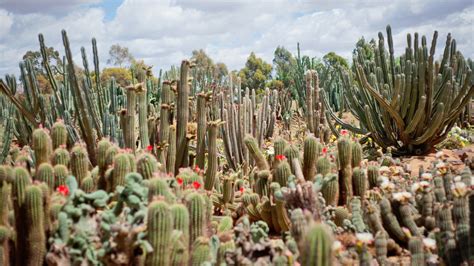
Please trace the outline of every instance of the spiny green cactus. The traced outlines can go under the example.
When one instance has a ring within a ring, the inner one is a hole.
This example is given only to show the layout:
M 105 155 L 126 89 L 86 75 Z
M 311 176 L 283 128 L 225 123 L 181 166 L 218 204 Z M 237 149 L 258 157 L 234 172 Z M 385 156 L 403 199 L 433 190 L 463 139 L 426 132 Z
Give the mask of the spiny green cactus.
M 408 203 L 404 201 L 400 202 L 399 210 L 400 216 L 402 222 L 410 231 L 413 236 L 419 236 L 421 235 L 420 230 L 417 226 L 414 219 L 413 215 L 413 211 Z
M 338 156 L 337 156 L 339 164 L 339 179 L 340 193 L 341 195 L 339 199 L 339 204 L 348 206 L 353 195 L 352 182 L 352 168 L 351 164 L 352 156 L 352 152 L 351 148 L 352 144 L 349 138 L 345 137 L 338 138 L 337 144 Z
M 24 216 L 27 227 L 27 245 L 25 248 L 25 253 L 20 255 L 25 263 L 27 263 L 22 265 L 35 265 L 42 266 L 46 252 L 46 239 L 44 225 L 43 196 L 41 189 L 36 186 L 28 186 L 25 192 Z
M 38 168 L 38 169 L 35 174 L 35 180 L 46 183 L 51 190 L 54 190 L 55 186 L 55 181 L 54 170 L 52 165 L 48 163 L 42 163 Z
M 234 198 L 234 182 L 233 178 L 229 177 L 227 177 L 223 179 L 222 186 L 222 202 L 224 205 L 228 203 L 232 203 Z
M 88 175 L 89 169 L 89 159 L 88 154 L 85 148 L 80 145 L 76 145 L 71 151 L 71 159 L 70 161 L 71 173 L 76 179 L 79 183 Z
M 332 265 L 333 261 L 332 256 L 332 252 L 333 238 L 331 233 L 331 229 L 320 223 L 315 223 L 308 228 L 300 245 L 301 257 L 303 266 L 317 265 L 326 266 Z
M 342 226 L 344 221 L 345 220 L 350 218 L 350 214 L 347 208 L 341 206 L 334 208 L 334 221 L 337 226 Z
M 174 222 L 173 223 L 173 228 L 182 232 L 184 241 L 185 241 L 186 246 L 188 245 L 189 241 L 190 219 L 189 212 L 185 205 L 183 204 L 178 203 L 171 206 L 171 210 Z
M 288 178 L 292 175 L 290 166 L 286 159 L 277 165 L 277 166 L 274 172 L 274 178 L 275 182 L 279 183 L 281 187 L 287 186 Z
M 422 238 L 418 237 L 411 237 L 408 243 L 408 248 L 410 252 L 411 260 L 411 265 L 425 265 L 425 257 Z
M 125 142 L 125 147 L 131 149 L 135 152 L 136 144 L 135 126 L 136 106 L 137 103 L 136 98 L 136 88 L 143 84 L 137 84 L 135 85 L 130 85 L 126 87 L 127 104 L 127 108 L 124 113 L 123 120 L 124 118 L 124 127 L 122 128 Z
M 246 146 L 249 151 L 249 153 L 252 157 L 256 164 L 258 169 L 261 170 L 268 170 L 269 166 L 267 161 L 265 157 L 261 151 L 258 146 L 257 140 L 251 136 L 249 135 L 245 137 L 244 141 Z
M 361 201 L 359 197 L 354 197 L 351 201 L 351 207 L 352 215 L 351 219 L 352 223 L 354 226 L 357 233 L 361 233 L 366 231 L 366 226 L 364 222 L 362 207 L 362 205 Z
M 176 160 L 176 127 L 175 125 L 171 125 L 170 127 L 169 125 L 169 138 L 168 142 L 169 144 L 167 152 L 167 157 L 166 162 L 167 172 L 170 173 L 174 174 L 176 170 L 174 169 L 179 170 L 175 168 Z
M 50 157 L 52 152 L 52 144 L 51 139 L 48 133 L 45 129 L 41 128 L 37 129 L 33 131 L 32 139 L 33 143 L 32 147 L 35 153 L 36 167 L 37 165 L 38 168 L 41 163 L 49 162 Z
M 63 148 L 64 147 L 59 147 L 54 150 L 52 157 L 52 161 L 53 165 L 56 165 L 61 164 L 67 166 L 69 165 L 70 159 L 70 155 L 67 149 Z
M 381 265 L 387 265 L 387 235 L 385 231 L 380 231 L 376 233 L 375 238 L 375 247 L 376 259 L 380 266 Z
M 58 186 L 65 185 L 66 183 L 66 178 L 68 177 L 69 173 L 69 171 L 67 167 L 61 164 L 57 164 L 59 165 L 55 165 L 53 169 L 54 174 L 55 188 L 60 187 Z
M 165 198 L 167 202 L 171 203 L 174 202 L 174 196 L 170 190 L 169 186 L 165 179 L 157 177 L 149 180 L 148 185 L 148 199 L 150 203 L 156 197 L 160 197 L 160 196 Z
M 99 178 L 97 186 L 99 190 L 100 189 L 105 190 L 106 188 L 106 181 L 104 176 L 107 169 L 107 153 L 108 149 L 112 146 L 112 143 L 106 138 L 102 138 L 97 144 L 97 161 L 99 169 Z
M 352 148 L 351 146 L 352 153 L 351 160 L 351 164 L 353 168 L 358 167 L 362 166 L 361 165 L 363 154 L 362 148 L 361 144 L 357 141 L 356 141 L 352 143 Z
M 339 188 L 338 179 L 337 175 L 334 174 L 330 174 L 323 179 L 323 182 L 321 191 L 327 205 L 337 206 L 339 197 Z
M 206 190 L 212 191 L 216 181 L 217 171 L 217 166 L 218 168 L 217 161 L 217 139 L 218 127 L 221 121 L 210 121 L 208 124 L 208 158 L 207 163 L 206 176 L 204 186 Z
M 292 172 L 292 173 L 296 175 L 296 171 L 295 166 L 293 160 L 296 159 L 298 160 L 298 164 L 300 164 L 300 156 L 298 148 L 294 145 L 288 145 L 285 150 L 284 153 L 290 165 Z
M 323 175 L 321 176 L 325 176 L 331 172 L 331 163 L 328 157 L 326 156 L 321 156 L 323 157 L 319 157 L 317 161 L 317 173 Z
M 138 113 L 139 125 L 139 132 L 141 148 L 146 149 L 150 144 L 149 140 L 148 117 L 148 112 L 147 91 L 148 89 L 146 80 L 140 81 L 142 86 L 138 86 L 136 90 L 137 98 Z
M 367 174 L 368 178 L 369 188 L 371 189 L 378 186 L 379 170 L 378 166 L 374 165 L 369 165 L 367 169 Z
M 196 148 L 196 164 L 200 169 L 204 169 L 205 157 L 205 141 L 207 125 L 206 103 L 207 99 L 207 95 L 204 93 L 199 93 L 197 96 L 197 138 L 196 143 L 197 141 Z
M 91 193 L 95 191 L 95 183 L 92 177 L 89 176 L 85 178 L 81 181 L 80 187 L 83 191 L 87 193 Z
M 367 178 L 364 171 L 361 168 L 357 167 L 353 169 L 353 186 L 354 196 L 358 196 L 364 201 L 367 188 Z
M 395 237 L 395 239 L 400 241 L 405 242 L 408 240 L 406 235 L 392 211 L 392 207 L 390 202 L 386 197 L 382 198 L 379 204 L 380 204 L 381 217 L 383 222 L 384 227 L 388 232 L 391 236 Z
M 144 179 L 150 179 L 152 178 L 154 173 L 158 170 L 158 163 L 156 159 L 152 154 L 148 153 L 143 153 L 145 154 L 140 155 L 138 159 L 136 164 L 137 166 L 137 172 L 141 174 Z
M 131 169 L 130 160 L 127 154 L 125 153 L 120 153 L 115 156 L 114 161 L 113 174 L 111 182 L 110 181 L 109 191 L 113 191 L 117 186 L 123 186 L 125 183 L 125 177 L 127 173 L 131 172 Z
M 148 235 L 147 239 L 153 249 L 152 253 L 147 254 L 146 259 L 146 265 L 157 265 L 164 266 L 169 265 L 170 253 L 171 249 L 170 240 L 173 228 L 173 217 L 169 205 L 163 201 L 154 201 L 148 206 L 147 225 Z
M 176 153 L 175 174 L 179 168 L 188 166 L 188 144 L 187 135 L 189 115 L 189 83 L 188 76 L 190 68 L 190 62 L 184 59 L 181 64 L 180 73 L 180 79 L 178 84 L 177 95 L 177 102 L 176 109 L 177 113 L 176 142 Z
M 66 146 L 67 144 L 68 133 L 67 129 L 65 125 L 62 121 L 59 121 L 54 123 L 51 129 L 51 133 L 52 145 L 53 149 L 56 149 L 63 145 Z
M 13 203 L 15 219 L 15 229 L 17 237 L 16 250 L 16 259 L 22 266 L 21 262 L 24 262 L 26 252 L 27 240 L 27 228 L 25 212 L 24 213 L 25 205 L 26 189 L 31 183 L 30 175 L 26 169 L 22 167 L 15 167 L 13 171 L 14 179 L 12 189 Z
M 205 201 L 202 195 L 196 192 L 193 192 L 186 196 L 186 204 L 191 218 L 190 235 L 190 243 L 192 243 L 201 236 L 205 235 L 206 221 L 206 208 Z
M 277 137 L 274 142 L 274 151 L 275 155 L 283 155 L 286 148 L 288 144 L 286 140 L 285 139 L 281 137 Z
M 10 263 L 10 247 L 8 242 L 11 237 L 12 233 L 10 229 L 7 227 L 1 224 L 0 229 L 0 265 L 9 265 Z
M 209 262 L 211 253 L 209 240 L 207 237 L 201 236 L 200 235 L 193 243 L 192 249 L 191 264 L 193 266 L 199 266 L 206 262 Z
M 307 136 L 304 142 L 303 170 L 303 173 L 306 181 L 307 180 L 312 181 L 314 178 L 316 174 L 316 164 L 319 157 L 319 155 L 322 149 L 321 145 L 314 136 Z

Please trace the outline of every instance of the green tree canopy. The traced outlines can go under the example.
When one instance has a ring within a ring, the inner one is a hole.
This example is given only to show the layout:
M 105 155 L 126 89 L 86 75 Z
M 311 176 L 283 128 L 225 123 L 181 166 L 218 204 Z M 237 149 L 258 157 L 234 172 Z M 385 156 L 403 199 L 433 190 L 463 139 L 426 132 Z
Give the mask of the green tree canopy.
M 45 75 L 44 70 L 42 64 L 42 56 L 40 51 L 27 51 L 23 56 L 23 60 L 30 60 L 34 69 L 36 73 Z M 61 60 L 59 52 L 52 47 L 47 47 L 46 50 L 48 56 L 49 62 L 51 66 L 56 66 L 60 64 L 61 64 Z
M 274 64 L 276 72 L 276 79 L 281 81 L 285 87 L 289 86 L 291 82 L 291 74 L 292 68 L 296 63 L 296 61 L 292 54 L 284 47 L 282 46 L 278 46 L 275 51 L 274 54 L 273 64 Z
M 371 41 L 367 42 L 364 37 L 362 37 L 356 42 L 356 47 L 353 51 L 353 55 L 354 55 L 358 54 L 363 56 L 365 60 L 373 60 L 375 55 L 374 54 L 373 50 L 376 46 L 375 40 L 373 38 Z
M 346 59 L 342 57 L 334 52 L 330 52 L 323 56 L 323 61 L 326 66 L 335 68 L 339 67 L 339 66 L 344 68 L 347 69 L 349 68 L 349 65 Z
M 241 77 L 242 84 L 242 88 L 248 87 L 252 89 L 264 89 L 265 84 L 271 77 L 272 66 L 261 58 L 257 57 L 253 51 L 248 58 L 245 67 L 239 71 L 239 77 Z
M 219 81 L 228 74 L 228 70 L 225 64 L 220 62 L 216 63 L 209 57 L 203 49 L 193 50 L 191 60 L 195 63 L 194 74 L 194 78 L 200 83 L 204 82 L 204 79 L 208 79 L 208 81 L 215 80 Z
M 100 77 L 102 85 L 103 86 L 107 85 L 107 81 L 108 83 L 112 77 L 114 77 L 117 84 L 123 87 L 124 87 L 130 84 L 132 79 L 131 72 L 129 69 L 118 67 L 114 67 L 110 68 L 106 68 L 104 69 L 103 70 Z

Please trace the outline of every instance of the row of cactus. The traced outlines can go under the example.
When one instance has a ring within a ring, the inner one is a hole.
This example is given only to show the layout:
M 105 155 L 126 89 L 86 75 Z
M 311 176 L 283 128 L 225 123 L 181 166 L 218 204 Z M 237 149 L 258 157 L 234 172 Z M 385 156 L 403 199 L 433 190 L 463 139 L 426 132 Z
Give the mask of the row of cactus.
M 434 146 L 444 140 L 450 130 L 458 120 L 474 93 L 474 85 L 471 79 L 471 70 L 461 52 L 456 49 L 456 41 L 448 34 L 441 62 L 435 60 L 435 51 L 439 32 L 434 32 L 430 48 L 427 43 L 427 38 L 423 35 L 420 40 L 418 33 L 407 35 L 407 46 L 404 54 L 397 59 L 395 57 L 391 27 L 387 25 L 387 41 L 380 32 L 378 45 L 371 48 L 375 57 L 370 60 L 364 57 L 364 52 L 359 47 L 354 56 L 353 73 L 342 72 L 344 84 L 344 94 L 347 101 L 347 106 L 360 123 L 359 127 L 346 123 L 340 119 L 332 112 L 326 95 L 324 99 L 330 115 L 339 125 L 358 134 L 368 134 L 380 146 L 385 149 L 391 147 L 396 155 L 402 155 L 425 154 L 431 152 Z M 384 45 L 388 41 L 388 52 Z

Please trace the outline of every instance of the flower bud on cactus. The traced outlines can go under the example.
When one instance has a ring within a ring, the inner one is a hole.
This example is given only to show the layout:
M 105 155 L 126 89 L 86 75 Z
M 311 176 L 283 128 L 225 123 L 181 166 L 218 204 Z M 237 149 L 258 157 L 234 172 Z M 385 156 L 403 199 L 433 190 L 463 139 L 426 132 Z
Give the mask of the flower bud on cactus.
M 280 186 L 287 186 L 288 178 L 292 175 L 291 170 L 289 163 L 285 160 L 284 161 L 278 164 L 275 170 L 274 175 L 274 181 L 280 184 Z

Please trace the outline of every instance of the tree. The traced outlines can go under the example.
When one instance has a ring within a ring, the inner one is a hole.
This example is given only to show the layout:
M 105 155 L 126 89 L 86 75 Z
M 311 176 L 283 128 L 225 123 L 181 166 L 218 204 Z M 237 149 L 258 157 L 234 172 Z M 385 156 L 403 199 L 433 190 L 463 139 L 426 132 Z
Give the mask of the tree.
M 220 81 L 224 77 L 228 75 L 228 71 L 227 67 L 224 63 L 220 62 L 216 63 L 207 55 L 203 49 L 193 50 L 191 59 L 195 64 L 194 73 L 194 77 L 199 83 L 203 84 L 205 78 L 215 81 Z
M 340 56 L 333 52 L 329 52 L 323 57 L 323 61 L 326 66 L 335 68 L 339 67 L 339 66 L 344 68 L 347 69 L 349 68 L 349 65 L 346 59 Z
M 224 63 L 220 62 L 219 62 L 215 64 L 214 75 L 215 79 L 219 80 L 219 82 L 223 78 L 227 76 L 229 72 L 227 67 Z
M 123 64 L 128 63 L 132 63 L 134 59 L 133 55 L 130 53 L 128 48 L 127 47 L 123 47 L 118 44 L 115 44 L 111 46 L 109 50 L 109 54 L 110 58 L 107 60 L 107 64 L 111 64 L 117 66 L 122 67 Z
M 45 75 L 45 72 L 42 65 L 42 56 L 40 51 L 27 51 L 23 56 L 23 60 L 30 60 L 31 63 L 36 73 Z M 45 49 L 48 56 L 49 62 L 51 66 L 56 66 L 60 64 L 61 64 L 61 59 L 58 51 L 56 50 L 52 47 L 49 47 Z
M 118 67 L 115 67 L 111 68 L 107 68 L 103 69 L 103 70 L 100 77 L 102 85 L 102 86 L 106 86 L 112 77 L 114 77 L 117 84 L 121 86 L 122 87 L 124 87 L 130 84 L 132 79 L 131 72 L 131 71 L 125 68 Z
M 278 46 L 275 51 L 274 54 L 273 64 L 274 64 L 276 72 L 276 79 L 282 81 L 284 86 L 287 87 L 290 85 L 291 79 L 291 72 L 292 68 L 296 63 L 296 61 L 293 56 L 286 48 L 282 46 Z
M 242 88 L 248 87 L 252 89 L 264 89 L 265 84 L 271 77 L 272 66 L 266 62 L 261 58 L 257 57 L 253 51 L 248 58 L 245 67 L 240 70 L 239 75 L 241 78 L 242 84 Z

